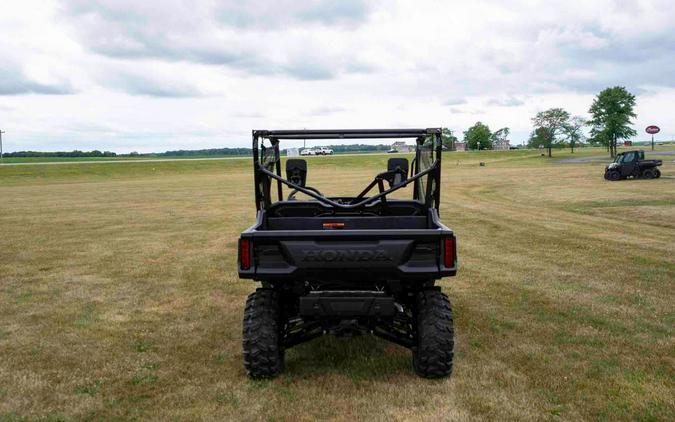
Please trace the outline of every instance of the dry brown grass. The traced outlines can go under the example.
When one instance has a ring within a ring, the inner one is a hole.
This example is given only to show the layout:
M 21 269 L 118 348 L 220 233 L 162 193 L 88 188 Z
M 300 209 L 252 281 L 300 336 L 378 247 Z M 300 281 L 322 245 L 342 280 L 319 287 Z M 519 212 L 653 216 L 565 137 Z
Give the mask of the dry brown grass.
M 664 179 L 649 181 L 604 182 L 598 164 L 556 165 L 537 157 L 504 160 L 496 156 L 451 155 L 444 169 L 442 219 L 458 233 L 460 273 L 441 282 L 454 304 L 457 336 L 456 368 L 452 378 L 431 382 L 412 375 L 409 351 L 373 338 L 345 339 L 323 338 L 288 351 L 286 372 L 274 381 L 254 382 L 247 380 L 241 362 L 241 315 L 245 297 L 256 285 L 236 279 L 234 246 L 239 232 L 253 222 L 252 183 L 248 161 L 198 162 L 0 168 L 0 420 L 46 419 L 265 420 L 599 420 L 674 420 L 674 380 L 675 164 L 663 164 Z M 329 193 L 355 192 L 383 166 L 387 156 L 315 158 L 310 161 L 310 181 Z M 474 164 L 487 159 L 487 168 Z

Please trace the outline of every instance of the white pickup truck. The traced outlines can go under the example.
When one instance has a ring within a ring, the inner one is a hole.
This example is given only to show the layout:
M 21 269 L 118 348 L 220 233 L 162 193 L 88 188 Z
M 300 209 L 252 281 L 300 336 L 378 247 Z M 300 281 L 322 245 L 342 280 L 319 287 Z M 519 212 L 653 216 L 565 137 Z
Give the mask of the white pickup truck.
M 324 147 L 319 147 L 315 149 L 315 155 L 333 155 L 333 153 L 334 153 L 332 149 Z
M 306 148 L 300 151 L 300 155 L 303 156 L 324 155 L 333 155 L 334 151 L 332 149 L 324 147 L 318 147 L 314 148 Z

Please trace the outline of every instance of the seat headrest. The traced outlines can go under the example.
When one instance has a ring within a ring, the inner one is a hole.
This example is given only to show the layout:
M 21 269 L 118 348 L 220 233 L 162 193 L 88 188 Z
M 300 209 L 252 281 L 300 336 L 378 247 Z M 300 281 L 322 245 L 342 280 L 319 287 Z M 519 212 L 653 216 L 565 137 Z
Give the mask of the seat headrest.
M 404 158 L 388 158 L 387 171 L 392 171 L 398 169 L 402 171 L 397 173 L 393 177 L 390 182 L 390 187 L 396 186 L 404 182 L 407 178 L 409 171 L 409 164 L 408 159 Z
M 290 182 L 297 185 L 304 187 L 306 182 L 307 172 L 307 162 L 303 159 L 288 159 L 286 162 L 286 179 Z

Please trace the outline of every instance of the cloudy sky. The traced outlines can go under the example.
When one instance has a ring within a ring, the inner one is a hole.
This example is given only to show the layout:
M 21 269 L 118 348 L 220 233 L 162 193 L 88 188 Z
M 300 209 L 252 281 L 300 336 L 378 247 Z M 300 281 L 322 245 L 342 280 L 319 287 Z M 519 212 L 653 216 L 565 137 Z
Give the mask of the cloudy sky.
M 675 137 L 675 11 L 671 0 L 656 1 L 539 1 L 530 0 L 480 1 L 252 0 L 248 1 L 186 0 L 26 0 L 5 2 L 0 17 L 0 123 L 7 151 L 93 149 L 140 152 L 250 145 L 250 129 L 404 127 L 448 126 L 459 134 L 479 119 L 494 129 L 510 126 L 514 144 L 525 140 L 531 128 L 530 118 L 538 111 L 551 107 L 563 107 L 572 113 L 585 116 L 594 95 L 606 86 L 622 85 L 638 96 L 635 127 L 642 136 L 645 125 L 660 124 L 663 138 Z

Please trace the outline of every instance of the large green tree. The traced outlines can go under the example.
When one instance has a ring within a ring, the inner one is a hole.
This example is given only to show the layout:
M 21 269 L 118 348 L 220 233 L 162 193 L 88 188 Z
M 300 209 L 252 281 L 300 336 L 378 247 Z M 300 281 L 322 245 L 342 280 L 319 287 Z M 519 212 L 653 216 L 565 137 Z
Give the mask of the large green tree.
M 535 129 L 546 129 L 539 132 L 546 135 L 542 137 L 544 147 L 548 149 L 548 157 L 552 156 L 551 150 L 554 145 L 557 145 L 563 142 L 564 130 L 570 119 L 570 114 L 562 108 L 553 108 L 540 112 L 532 119 Z
M 476 123 L 466 131 L 464 133 L 464 140 L 469 148 L 470 149 L 479 149 L 477 150 L 492 149 L 492 134 L 488 126 L 479 121 Z
M 571 153 L 574 153 L 574 149 L 578 144 L 584 140 L 584 134 L 582 128 L 586 125 L 586 121 L 583 117 L 579 116 L 573 116 L 566 125 L 564 129 L 567 139 L 571 148 Z
M 631 119 L 637 117 L 634 111 L 635 103 L 635 96 L 629 92 L 624 87 L 616 86 L 615 87 L 607 88 L 600 92 L 594 100 L 589 110 L 592 117 L 587 123 L 591 128 L 591 136 L 606 145 L 612 157 L 616 156 L 617 141 L 620 139 L 626 139 L 637 134 L 635 130 L 629 126 L 632 124 Z
M 455 144 L 458 140 L 451 129 L 446 128 L 442 128 L 441 134 L 442 142 L 443 146 L 449 150 L 454 150 Z

